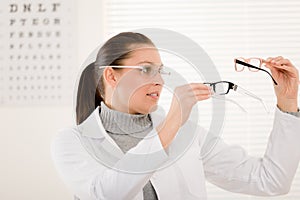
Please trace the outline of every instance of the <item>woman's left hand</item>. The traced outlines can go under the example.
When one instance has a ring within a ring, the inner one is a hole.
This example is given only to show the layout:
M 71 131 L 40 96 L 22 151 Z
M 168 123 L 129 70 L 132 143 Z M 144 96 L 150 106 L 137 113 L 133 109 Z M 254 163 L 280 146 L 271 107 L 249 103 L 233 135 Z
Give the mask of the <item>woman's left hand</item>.
M 297 98 L 298 98 L 299 75 L 298 71 L 295 67 L 289 60 L 282 57 L 283 56 L 280 56 L 276 57 L 271 57 L 266 60 L 266 67 L 270 69 L 273 77 L 279 85 L 274 85 L 275 92 L 277 97 L 277 105 L 282 111 L 291 112 L 296 112 L 298 108 L 298 102 Z

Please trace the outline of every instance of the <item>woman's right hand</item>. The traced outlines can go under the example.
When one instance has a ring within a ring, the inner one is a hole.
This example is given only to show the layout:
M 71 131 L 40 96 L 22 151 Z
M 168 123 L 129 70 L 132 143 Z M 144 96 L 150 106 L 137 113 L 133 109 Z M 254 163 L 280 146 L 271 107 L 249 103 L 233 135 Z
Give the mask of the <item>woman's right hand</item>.
M 174 93 L 171 104 L 170 109 L 165 119 L 157 128 L 162 144 L 165 147 L 169 146 L 176 134 L 178 130 L 188 119 L 190 115 L 192 109 L 195 104 L 199 101 L 205 100 L 210 98 L 211 94 L 209 86 L 199 83 L 192 83 L 181 86 L 177 87 L 174 91 Z

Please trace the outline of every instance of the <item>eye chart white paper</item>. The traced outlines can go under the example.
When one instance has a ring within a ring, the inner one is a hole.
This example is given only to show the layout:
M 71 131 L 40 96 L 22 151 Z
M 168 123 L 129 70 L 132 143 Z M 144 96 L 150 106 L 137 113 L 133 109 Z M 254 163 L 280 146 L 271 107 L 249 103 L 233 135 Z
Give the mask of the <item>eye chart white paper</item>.
M 74 0 L 51 0 L 47 1 L 39 0 L 19 0 L 15 1 L 7 0 L 1 0 L 0 5 L 0 52 L 0 73 L 0 105 L 52 105 L 65 104 L 72 101 L 74 81 L 76 70 L 76 5 Z

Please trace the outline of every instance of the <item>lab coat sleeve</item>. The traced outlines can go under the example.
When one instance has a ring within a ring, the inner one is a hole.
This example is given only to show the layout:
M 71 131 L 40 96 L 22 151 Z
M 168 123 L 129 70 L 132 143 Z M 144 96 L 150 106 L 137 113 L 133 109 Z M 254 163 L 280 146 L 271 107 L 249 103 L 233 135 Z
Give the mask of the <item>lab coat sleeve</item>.
M 128 200 L 131 199 L 138 199 L 143 187 L 147 183 L 154 172 L 150 171 L 143 173 L 135 174 L 122 172 L 106 167 L 91 156 L 82 145 L 80 139 L 76 135 L 76 130 L 67 129 L 60 132 L 53 141 L 51 147 L 52 158 L 59 173 L 65 183 L 80 200 L 103 199 L 113 200 L 118 199 Z M 155 163 L 157 168 L 161 165 L 168 159 L 168 155 L 163 151 L 159 151 L 159 150 L 163 150 L 158 134 L 157 136 L 142 140 L 138 144 L 138 145 L 128 151 L 121 159 L 117 161 L 116 166 L 121 168 L 132 162 L 135 167 L 139 168 L 151 161 L 147 155 L 158 151 L 160 152 L 156 157 Z M 132 155 L 142 155 L 133 158 Z
M 240 146 L 230 146 L 226 144 L 220 138 L 214 138 L 217 142 L 214 149 L 205 157 L 203 159 L 205 174 L 208 181 L 224 189 L 234 192 L 261 196 L 276 195 L 281 195 L 289 192 L 293 179 L 297 169 L 300 157 L 300 147 L 299 143 L 300 139 L 300 119 L 294 116 L 281 112 L 277 107 L 276 109 L 273 127 L 264 156 L 261 158 L 250 157 Z

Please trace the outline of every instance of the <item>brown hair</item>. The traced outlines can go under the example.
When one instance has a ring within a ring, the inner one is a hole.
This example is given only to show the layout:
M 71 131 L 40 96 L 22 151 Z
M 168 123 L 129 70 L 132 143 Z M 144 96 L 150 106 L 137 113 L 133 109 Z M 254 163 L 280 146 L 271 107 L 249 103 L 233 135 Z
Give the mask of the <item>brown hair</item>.
M 155 46 L 151 40 L 144 35 L 139 33 L 129 32 L 123 32 L 109 39 L 100 49 L 97 55 L 96 61 L 88 65 L 83 71 L 80 77 L 77 94 L 76 109 L 76 118 L 77 124 L 82 123 L 93 111 L 96 107 L 100 106 L 101 101 L 103 101 L 105 96 L 104 92 L 103 73 L 103 69 L 99 69 L 99 66 L 122 65 L 122 60 L 129 58 L 131 53 L 137 45 L 145 44 Z M 118 68 L 114 68 L 115 70 Z

